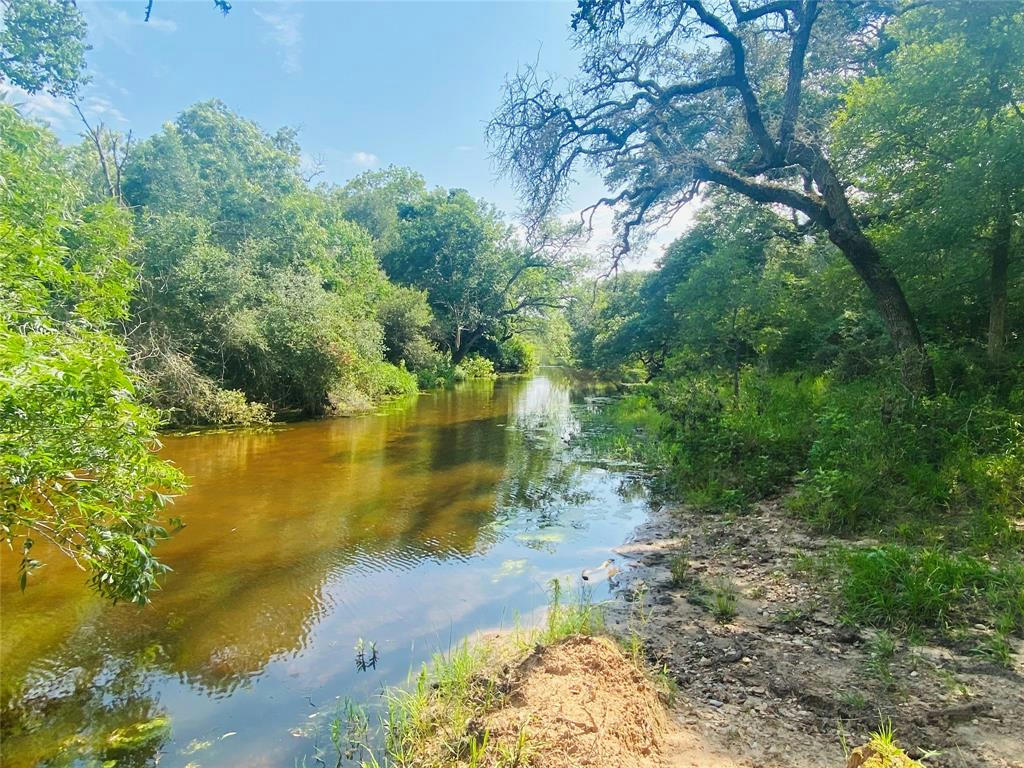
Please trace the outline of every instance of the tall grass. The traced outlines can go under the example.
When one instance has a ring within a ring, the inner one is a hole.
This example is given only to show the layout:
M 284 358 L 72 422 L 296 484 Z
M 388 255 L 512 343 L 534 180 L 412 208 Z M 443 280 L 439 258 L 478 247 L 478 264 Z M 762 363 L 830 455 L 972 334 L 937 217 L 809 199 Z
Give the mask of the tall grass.
M 908 630 L 927 628 L 944 629 L 970 622 L 986 621 L 1006 633 L 1024 630 L 1024 566 L 1012 561 L 995 565 L 975 557 L 934 548 L 915 548 L 898 545 L 885 545 L 862 549 L 844 549 L 837 556 L 842 573 L 840 591 L 848 618 L 859 623 Z

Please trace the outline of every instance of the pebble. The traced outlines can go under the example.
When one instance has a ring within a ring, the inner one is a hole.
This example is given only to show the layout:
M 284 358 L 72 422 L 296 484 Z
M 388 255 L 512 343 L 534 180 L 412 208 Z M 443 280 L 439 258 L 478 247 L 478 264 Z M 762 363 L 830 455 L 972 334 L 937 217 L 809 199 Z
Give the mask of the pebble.
M 719 708 L 723 706 L 723 702 L 720 701 L 715 699 L 709 699 L 708 702 L 710 705 L 716 708 Z

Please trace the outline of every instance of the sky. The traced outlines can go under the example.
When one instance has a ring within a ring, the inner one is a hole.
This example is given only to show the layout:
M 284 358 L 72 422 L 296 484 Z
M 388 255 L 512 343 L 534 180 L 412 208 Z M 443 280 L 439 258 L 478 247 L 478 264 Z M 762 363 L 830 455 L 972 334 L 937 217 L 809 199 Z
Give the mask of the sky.
M 521 205 L 509 181 L 498 176 L 484 139 L 485 126 L 499 101 L 504 79 L 522 65 L 538 61 L 543 70 L 567 77 L 575 72 L 578 55 L 569 42 L 569 22 L 575 3 L 569 0 L 536 2 L 266 2 L 235 0 L 231 12 L 223 17 L 209 0 L 155 0 L 150 22 L 144 22 L 145 0 L 106 2 L 78 0 L 89 26 L 88 66 L 92 79 L 81 100 L 89 117 L 140 137 L 151 135 L 189 105 L 215 97 L 271 132 L 282 126 L 297 127 L 306 162 L 320 161 L 326 182 L 342 183 L 367 169 L 401 164 L 422 173 L 429 186 L 460 187 L 489 200 L 513 218 Z M 49 122 L 64 141 L 78 141 L 81 128 L 71 106 L 44 95 L 23 98 L 24 108 Z M 649 268 L 664 248 L 688 223 L 690 211 L 659 233 L 646 254 L 638 255 L 629 267 Z M 567 216 L 602 196 L 600 179 L 585 176 L 574 189 Z M 611 238 L 611 213 L 598 215 L 589 247 L 600 260 Z

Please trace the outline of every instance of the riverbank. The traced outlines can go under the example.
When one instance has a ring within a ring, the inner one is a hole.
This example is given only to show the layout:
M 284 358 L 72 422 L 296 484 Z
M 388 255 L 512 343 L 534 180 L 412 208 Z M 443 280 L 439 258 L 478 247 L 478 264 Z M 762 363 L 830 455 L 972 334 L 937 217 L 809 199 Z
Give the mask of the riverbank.
M 1024 744 L 1019 728 L 1024 719 L 1024 671 L 1018 646 L 1007 668 L 975 652 L 990 630 L 978 624 L 965 630 L 959 642 L 934 636 L 909 644 L 886 633 L 844 624 L 833 596 L 836 577 L 811 565 L 839 541 L 813 532 L 784 511 L 778 501 L 768 501 L 741 515 L 713 514 L 671 505 L 658 510 L 619 551 L 622 569 L 617 600 L 609 607 L 609 629 L 620 634 L 638 634 L 650 664 L 665 668 L 678 689 L 674 713 L 685 733 L 734 758 L 738 765 L 813 768 L 844 764 L 844 746 L 862 743 L 881 720 L 891 722 L 898 738 L 913 757 L 925 757 L 933 768 L 972 766 L 1019 768 L 1024 765 Z

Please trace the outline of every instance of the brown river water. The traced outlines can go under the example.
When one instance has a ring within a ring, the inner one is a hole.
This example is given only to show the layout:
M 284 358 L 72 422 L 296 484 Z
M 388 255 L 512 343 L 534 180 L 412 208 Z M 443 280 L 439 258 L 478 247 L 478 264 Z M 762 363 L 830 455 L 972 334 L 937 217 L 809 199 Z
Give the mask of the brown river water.
M 17 584 L 17 552 L 0 555 L 0 762 L 6 768 L 37 766 L 293 766 L 308 763 L 339 703 L 348 697 L 373 712 L 383 686 L 400 684 L 435 652 L 444 652 L 474 632 L 530 622 L 545 603 L 548 580 L 561 576 L 578 585 L 580 569 L 600 564 L 646 517 L 648 501 L 634 471 L 600 461 L 587 448 L 588 416 L 601 404 L 601 392 L 553 368 L 531 379 L 469 382 L 358 418 L 292 424 L 258 432 L 243 431 L 165 438 L 163 453 L 189 476 L 192 488 L 174 504 L 187 526 L 157 548 L 159 556 L 173 568 L 149 606 L 108 605 L 86 590 L 84 573 L 52 556 L 22 594 Z M 353 651 L 360 638 L 379 649 L 377 667 L 359 670 Z M 594 599 L 606 597 L 608 586 L 598 586 Z

